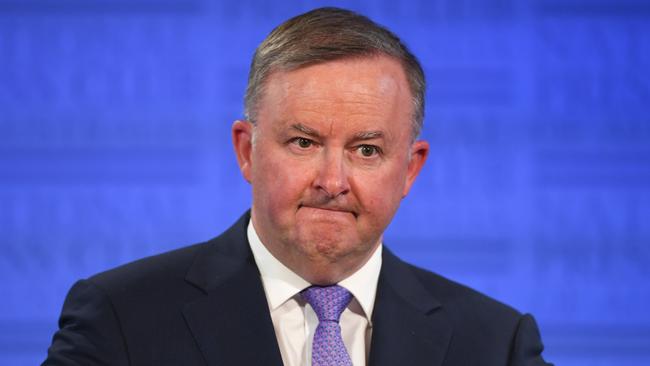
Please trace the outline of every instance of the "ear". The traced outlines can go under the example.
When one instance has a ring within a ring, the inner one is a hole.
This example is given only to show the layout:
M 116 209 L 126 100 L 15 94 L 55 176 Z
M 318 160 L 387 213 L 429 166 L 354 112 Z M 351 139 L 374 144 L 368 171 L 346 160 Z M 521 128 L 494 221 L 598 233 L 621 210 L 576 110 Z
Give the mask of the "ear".
M 252 151 L 253 125 L 250 122 L 242 120 L 236 120 L 232 126 L 232 139 L 235 152 L 240 170 L 245 180 L 251 183 Z
M 413 143 L 411 147 L 410 155 L 407 170 L 406 182 L 403 193 L 403 197 L 407 197 L 406 196 L 424 164 L 428 155 L 429 149 L 429 143 L 423 140 L 420 140 Z

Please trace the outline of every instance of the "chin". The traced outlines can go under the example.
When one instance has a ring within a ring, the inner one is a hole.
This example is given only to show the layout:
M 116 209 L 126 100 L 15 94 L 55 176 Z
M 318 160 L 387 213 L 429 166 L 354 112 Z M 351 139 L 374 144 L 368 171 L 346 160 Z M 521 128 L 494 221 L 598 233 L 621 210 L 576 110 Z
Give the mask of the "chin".
M 315 259 L 319 258 L 326 258 L 331 262 L 347 255 L 355 249 L 359 247 L 359 244 L 353 244 L 354 240 L 349 240 L 354 235 L 345 235 L 346 231 L 339 228 L 334 228 L 331 230 L 320 230 L 299 235 L 297 241 L 307 255 Z
M 312 284 L 321 285 L 328 285 L 337 283 L 356 271 L 372 251 L 372 247 L 359 241 L 350 240 L 350 236 L 343 235 L 339 232 L 335 236 L 331 233 L 308 233 L 311 235 L 300 236 L 293 247 L 297 255 L 298 261 L 294 263 L 294 269 L 299 275 Z

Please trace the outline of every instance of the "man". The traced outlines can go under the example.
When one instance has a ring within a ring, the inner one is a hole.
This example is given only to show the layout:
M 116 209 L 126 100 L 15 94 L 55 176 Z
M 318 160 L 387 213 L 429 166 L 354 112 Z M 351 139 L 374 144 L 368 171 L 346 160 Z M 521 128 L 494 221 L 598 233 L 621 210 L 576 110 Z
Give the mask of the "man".
M 251 211 L 220 236 L 211 241 L 135 262 L 76 283 L 68 296 L 45 365 L 543 365 L 542 350 L 535 320 L 472 290 L 402 262 L 381 244 L 383 233 L 425 162 L 429 148 L 426 142 L 417 140 L 424 116 L 424 75 L 418 62 L 396 36 L 363 16 L 341 9 L 323 8 L 296 17 L 277 27 L 257 49 L 251 68 L 245 102 L 246 120 L 233 123 L 232 136 L 237 159 L 244 178 L 252 184 L 253 200 Z

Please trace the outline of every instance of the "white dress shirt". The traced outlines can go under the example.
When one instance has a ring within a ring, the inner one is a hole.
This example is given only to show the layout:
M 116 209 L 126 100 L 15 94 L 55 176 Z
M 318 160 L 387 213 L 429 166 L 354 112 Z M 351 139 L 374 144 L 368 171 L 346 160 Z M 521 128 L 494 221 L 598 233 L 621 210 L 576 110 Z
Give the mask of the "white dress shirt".
M 289 366 L 311 366 L 311 352 L 313 337 L 319 320 L 311 306 L 302 299 L 299 293 L 311 284 L 289 269 L 270 253 L 260 240 L 250 220 L 247 232 L 248 240 L 261 276 L 276 336 L 284 365 Z M 371 321 L 381 263 L 382 244 L 380 244 L 367 262 L 355 273 L 337 284 L 352 292 L 353 298 L 341 315 L 340 324 L 344 343 L 354 365 L 366 365 L 370 343 L 372 327 Z

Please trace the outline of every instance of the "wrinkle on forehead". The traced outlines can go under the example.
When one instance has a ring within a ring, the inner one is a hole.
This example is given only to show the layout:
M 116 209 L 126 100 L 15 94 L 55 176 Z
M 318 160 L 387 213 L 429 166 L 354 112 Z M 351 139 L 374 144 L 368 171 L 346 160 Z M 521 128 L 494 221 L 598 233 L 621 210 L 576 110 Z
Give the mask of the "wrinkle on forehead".
M 271 74 L 268 80 L 268 86 L 282 89 L 282 93 L 285 97 L 290 93 L 298 89 L 306 95 L 318 95 L 323 93 L 323 79 L 321 74 L 331 72 L 328 68 L 343 64 L 345 68 L 338 68 L 337 75 L 328 81 L 333 88 L 327 88 L 331 95 L 327 95 L 328 98 L 335 98 L 339 96 L 349 94 L 377 98 L 385 97 L 389 94 L 397 95 L 407 93 L 406 98 L 410 99 L 408 84 L 399 81 L 406 81 L 406 76 L 398 62 L 384 56 L 367 58 L 336 60 L 304 67 L 290 71 L 277 71 Z M 376 67 L 368 68 L 368 62 L 372 62 Z
M 359 133 L 365 130 L 392 129 L 390 125 L 404 123 L 404 129 L 411 133 L 412 104 L 407 80 L 399 63 L 387 57 L 331 61 L 290 71 L 278 71 L 271 74 L 267 80 L 266 89 L 260 105 L 259 119 L 272 121 L 274 129 L 293 123 L 307 123 L 312 127 L 318 127 L 322 134 L 331 134 L 340 126 L 354 123 Z M 395 135 L 402 135 L 401 131 L 391 131 Z

